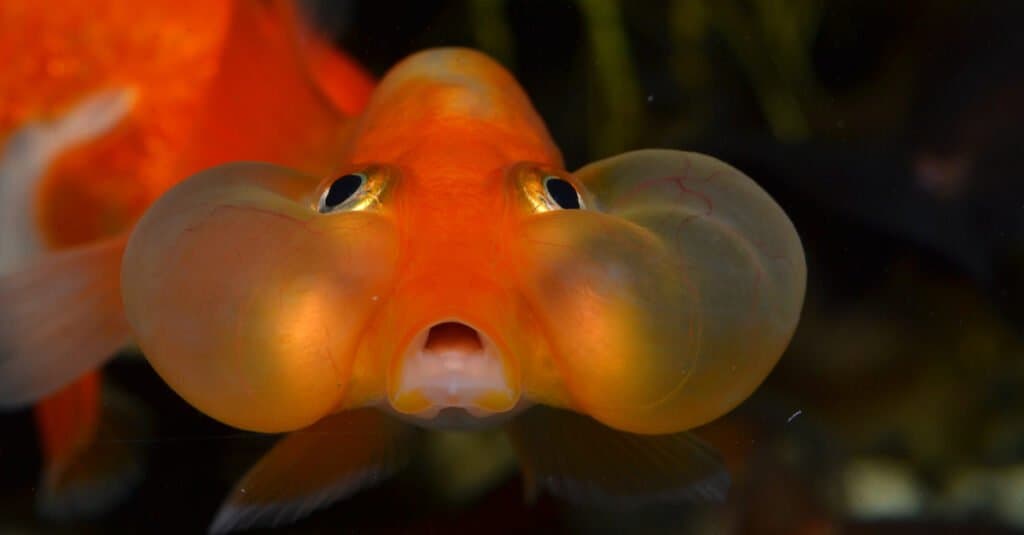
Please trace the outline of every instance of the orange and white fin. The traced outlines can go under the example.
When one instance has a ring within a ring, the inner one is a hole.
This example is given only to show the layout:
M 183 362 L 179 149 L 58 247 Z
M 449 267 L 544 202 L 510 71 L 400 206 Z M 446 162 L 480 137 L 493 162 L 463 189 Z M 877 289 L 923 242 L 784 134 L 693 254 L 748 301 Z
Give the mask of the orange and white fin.
M 42 250 L 42 241 L 36 229 L 36 217 L 33 200 L 38 187 L 52 163 L 68 150 L 105 134 L 129 114 L 135 102 L 136 92 L 130 88 L 117 88 L 99 91 L 83 99 L 66 112 L 55 119 L 35 121 L 25 124 L 8 137 L 0 154 L 0 275 L 15 270 Z
M 663 435 L 639 435 L 613 430 L 586 416 L 562 410 L 539 406 L 526 411 L 508 424 L 506 430 L 521 462 L 528 501 L 534 500 L 541 489 L 574 503 L 592 505 L 614 509 L 627 509 L 659 503 L 724 501 L 729 485 L 729 475 L 716 452 L 693 435 L 687 432 Z
M 131 330 L 124 314 L 120 291 L 120 272 L 121 258 L 127 239 L 127 234 L 99 242 L 38 256 L 15 272 L 0 276 L 0 407 L 11 407 L 29 404 L 56 391 L 106 362 L 131 341 Z
M 210 533 L 221 534 L 256 526 L 268 527 L 292 522 L 360 490 L 380 482 L 399 470 L 409 458 L 414 429 L 374 409 L 358 409 L 329 416 L 308 428 L 291 433 L 276 444 L 239 482 L 222 505 L 209 529 Z
M 120 504 L 141 480 L 143 463 L 138 443 L 147 435 L 148 427 L 145 415 L 131 399 L 112 390 L 101 391 L 99 372 L 90 372 L 39 403 L 34 411 L 43 451 L 44 468 L 36 500 L 37 510 L 47 517 L 61 519 L 101 514 Z

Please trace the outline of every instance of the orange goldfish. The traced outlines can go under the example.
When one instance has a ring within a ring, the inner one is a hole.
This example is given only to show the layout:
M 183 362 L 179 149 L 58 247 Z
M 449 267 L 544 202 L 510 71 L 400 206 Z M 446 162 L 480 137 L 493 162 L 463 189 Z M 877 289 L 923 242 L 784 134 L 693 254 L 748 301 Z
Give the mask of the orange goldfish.
M 262 432 L 290 432 L 243 478 L 215 518 L 213 531 L 292 519 L 389 475 L 406 459 L 411 427 L 468 429 L 505 425 L 530 484 L 575 500 L 630 504 L 647 500 L 722 495 L 728 482 L 715 453 L 685 431 L 721 416 L 749 396 L 779 359 L 798 321 L 805 287 L 805 264 L 799 237 L 781 208 L 743 173 L 708 156 L 671 150 L 633 151 L 568 172 L 542 121 L 511 74 L 485 55 L 466 49 L 437 49 L 416 54 L 393 68 L 379 84 L 328 174 L 312 174 L 266 163 L 233 163 L 204 171 L 171 189 L 151 206 L 133 231 L 121 261 L 121 290 L 134 337 L 157 373 L 192 406 L 231 426 Z
M 343 54 L 332 49 L 299 23 L 296 10 L 285 1 L 157 0 L 138 3 L 115 0 L 61 1 L 59 8 L 44 2 L 4 1 L 0 7 L 0 173 L 0 405 L 18 405 L 38 400 L 35 411 L 45 463 L 38 506 L 57 516 L 98 511 L 119 501 L 139 475 L 139 463 L 130 449 L 107 439 L 132 420 L 107 396 L 101 395 L 98 366 L 135 339 L 123 315 L 119 284 L 121 256 L 128 230 L 157 197 L 188 175 L 210 165 L 245 158 L 276 162 L 320 174 L 330 169 L 327 157 L 344 137 L 344 117 L 360 111 L 374 81 Z

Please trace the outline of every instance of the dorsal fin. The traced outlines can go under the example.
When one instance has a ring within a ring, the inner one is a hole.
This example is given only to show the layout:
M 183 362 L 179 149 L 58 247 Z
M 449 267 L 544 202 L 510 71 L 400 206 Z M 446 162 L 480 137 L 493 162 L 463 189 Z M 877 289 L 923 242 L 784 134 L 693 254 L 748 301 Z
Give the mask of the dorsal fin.
M 179 177 L 184 177 L 211 166 L 232 161 L 257 160 L 293 167 L 312 174 L 322 174 L 331 170 L 337 158 L 336 151 L 345 134 L 348 115 L 357 112 L 365 102 L 373 85 L 372 79 L 350 60 L 303 26 L 294 4 L 281 0 L 238 2 L 229 28 L 218 71 L 210 87 L 192 144 L 185 153 Z M 329 84 L 329 90 L 320 84 Z

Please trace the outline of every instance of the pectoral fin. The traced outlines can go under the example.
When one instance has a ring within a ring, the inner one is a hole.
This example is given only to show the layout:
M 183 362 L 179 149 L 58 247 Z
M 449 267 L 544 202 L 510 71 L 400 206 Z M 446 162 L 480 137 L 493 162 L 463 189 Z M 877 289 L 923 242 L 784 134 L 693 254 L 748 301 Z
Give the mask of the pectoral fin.
M 226 533 L 254 526 L 271 526 L 292 522 L 334 502 L 385 479 L 402 467 L 407 460 L 412 440 L 412 428 L 373 409 L 359 409 L 330 416 L 307 428 L 290 434 L 275 445 L 238 483 L 218 512 L 210 528 L 210 533 Z
M 532 409 L 513 420 L 506 429 L 522 464 L 529 499 L 533 499 L 541 489 L 575 503 L 615 508 L 630 508 L 655 503 L 695 501 L 723 501 L 729 486 L 729 476 L 715 450 L 688 432 L 663 435 L 639 435 L 613 430 L 588 417 L 571 412 L 540 406 Z

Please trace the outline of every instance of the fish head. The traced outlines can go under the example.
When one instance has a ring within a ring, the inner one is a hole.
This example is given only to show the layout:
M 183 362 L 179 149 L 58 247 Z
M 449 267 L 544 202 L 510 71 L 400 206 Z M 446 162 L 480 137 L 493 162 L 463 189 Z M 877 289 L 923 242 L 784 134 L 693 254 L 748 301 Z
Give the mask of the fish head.
M 641 151 L 598 162 L 571 174 L 526 95 L 509 73 L 484 54 L 464 49 L 436 49 L 410 56 L 384 77 L 338 158 L 338 172 L 319 178 L 264 164 L 234 164 L 205 171 L 172 190 L 144 216 L 126 248 L 122 278 L 126 309 L 143 350 L 161 376 L 192 405 L 229 425 L 266 432 L 302 428 L 335 411 L 378 405 L 422 426 L 500 421 L 533 402 L 571 409 L 617 429 L 645 433 L 675 432 L 707 422 L 744 400 L 774 365 L 794 329 L 803 295 L 804 265 L 798 237 L 782 210 L 742 173 L 708 157 L 675 151 Z
M 395 67 L 382 81 L 348 145 L 345 160 L 356 163 L 352 170 L 387 168 L 394 185 L 387 208 L 400 240 L 394 282 L 357 359 L 353 383 L 369 386 L 365 395 L 353 394 L 363 404 L 384 391 L 387 408 L 427 425 L 448 409 L 460 409 L 479 419 L 510 412 L 533 401 L 523 381 L 535 364 L 532 358 L 543 339 L 518 289 L 515 242 L 520 221 L 531 209 L 521 190 L 521 167 L 561 169 L 561 156 L 525 93 L 507 71 L 482 53 L 464 49 L 436 49 L 413 55 Z

